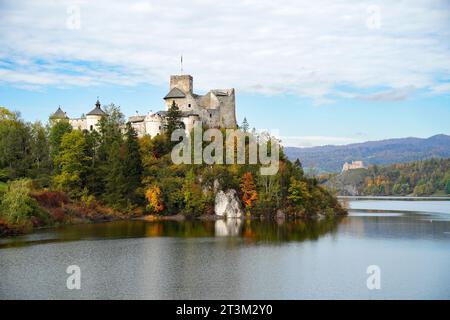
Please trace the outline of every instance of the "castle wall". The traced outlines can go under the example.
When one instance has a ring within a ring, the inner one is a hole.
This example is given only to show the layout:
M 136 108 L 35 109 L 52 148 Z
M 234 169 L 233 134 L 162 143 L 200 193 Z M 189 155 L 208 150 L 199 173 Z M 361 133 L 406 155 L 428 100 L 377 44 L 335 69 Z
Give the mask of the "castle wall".
M 182 120 L 185 126 L 185 130 L 188 135 L 191 131 L 192 131 L 194 127 L 195 121 L 199 121 L 200 120 L 199 116 L 191 115 L 187 117 L 185 117 L 184 116 Z
M 78 118 L 80 119 L 69 119 L 69 122 L 73 129 L 75 130 L 79 129 L 80 130 L 86 130 L 86 119 Z
M 138 135 L 138 137 L 141 137 L 145 135 L 146 133 L 146 128 L 145 121 L 140 121 L 138 122 L 131 122 L 131 126 L 135 129 Z
M 146 134 L 148 134 L 152 137 L 153 137 L 163 132 L 164 126 L 163 119 L 157 116 L 147 116 L 144 122 L 145 122 L 145 128 Z

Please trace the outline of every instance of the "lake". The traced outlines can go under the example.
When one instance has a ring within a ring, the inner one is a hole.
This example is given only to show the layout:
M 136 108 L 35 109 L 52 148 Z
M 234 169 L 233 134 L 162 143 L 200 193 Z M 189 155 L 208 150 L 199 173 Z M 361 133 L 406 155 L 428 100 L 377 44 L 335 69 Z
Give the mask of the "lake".
M 349 202 L 349 216 L 341 219 L 325 219 L 314 221 L 231 220 L 182 222 L 170 221 L 161 222 L 127 221 L 72 226 L 43 230 L 21 237 L 0 239 L 0 299 L 56 299 L 60 298 L 103 299 L 450 299 L 450 201 L 358 200 Z M 78 265 L 81 271 L 81 290 L 70 290 L 66 288 L 67 268 L 71 265 Z M 367 284 L 367 268 L 374 265 L 379 268 L 380 289 L 369 290 Z

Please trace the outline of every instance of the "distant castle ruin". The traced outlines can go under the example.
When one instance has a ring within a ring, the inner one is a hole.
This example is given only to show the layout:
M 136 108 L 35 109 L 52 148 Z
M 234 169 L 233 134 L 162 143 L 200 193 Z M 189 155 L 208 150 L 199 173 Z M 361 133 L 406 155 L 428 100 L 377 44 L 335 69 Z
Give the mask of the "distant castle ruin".
M 343 172 L 350 170 L 365 168 L 363 162 L 364 161 L 353 161 L 350 163 L 345 162 L 343 166 L 342 171 Z
M 174 102 L 180 110 L 182 115 L 181 119 L 187 132 L 191 131 L 196 121 L 200 121 L 205 126 L 209 128 L 237 128 L 235 109 L 235 91 L 233 88 L 229 89 L 217 89 L 211 90 L 204 95 L 198 95 L 193 92 L 193 77 L 190 75 L 172 75 L 170 78 L 170 86 L 169 91 L 164 98 L 165 110 L 159 111 L 145 115 L 138 115 L 130 116 L 128 120 L 137 132 L 139 136 L 149 135 L 153 137 L 163 132 L 166 122 L 167 111 Z M 63 119 L 67 119 L 74 129 L 86 130 L 90 131 L 97 130 L 98 121 L 106 114 L 102 108 L 98 99 L 93 110 L 78 118 L 69 118 L 65 112 L 59 107 L 55 113 L 50 116 L 50 120 L 57 121 Z

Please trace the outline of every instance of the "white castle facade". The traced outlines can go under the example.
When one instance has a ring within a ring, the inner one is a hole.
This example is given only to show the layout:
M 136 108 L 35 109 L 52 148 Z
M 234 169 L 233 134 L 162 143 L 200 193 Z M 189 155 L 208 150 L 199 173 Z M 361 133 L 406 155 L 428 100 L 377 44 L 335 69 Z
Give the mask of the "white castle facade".
M 351 163 L 345 162 L 342 169 L 342 172 L 350 170 L 365 168 L 363 161 L 357 160 L 359 161 L 352 161 Z
M 204 95 L 198 95 L 193 92 L 193 79 L 191 75 L 172 75 L 170 78 L 170 86 L 169 91 L 164 98 L 165 110 L 159 111 L 145 115 L 137 115 L 129 117 L 128 120 L 135 129 L 139 136 L 149 135 L 153 137 L 163 132 L 166 122 L 167 111 L 174 102 L 177 105 L 181 112 L 184 125 L 187 132 L 191 131 L 194 125 L 195 121 L 200 121 L 205 126 L 211 128 L 236 128 L 235 101 L 235 93 L 234 89 L 217 89 L 211 90 Z M 59 107 L 57 111 L 49 119 L 56 120 L 67 119 L 74 129 L 87 130 L 89 131 L 96 130 L 98 122 L 106 114 L 102 108 L 100 103 L 97 99 L 94 109 L 79 118 L 69 118 L 65 112 Z

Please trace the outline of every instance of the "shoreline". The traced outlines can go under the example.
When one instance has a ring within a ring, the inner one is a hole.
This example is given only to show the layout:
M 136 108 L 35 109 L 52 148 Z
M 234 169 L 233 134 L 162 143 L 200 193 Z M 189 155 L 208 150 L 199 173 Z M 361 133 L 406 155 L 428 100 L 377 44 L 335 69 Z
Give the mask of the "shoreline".
M 432 200 L 436 201 L 437 200 L 450 201 L 450 196 L 335 196 L 338 200 L 342 199 L 347 200 L 345 199 L 356 200 L 406 200 L 410 201 L 419 200 L 428 200 L 432 201 Z

